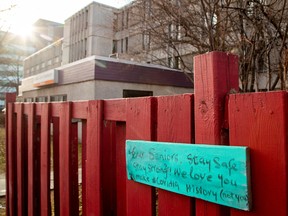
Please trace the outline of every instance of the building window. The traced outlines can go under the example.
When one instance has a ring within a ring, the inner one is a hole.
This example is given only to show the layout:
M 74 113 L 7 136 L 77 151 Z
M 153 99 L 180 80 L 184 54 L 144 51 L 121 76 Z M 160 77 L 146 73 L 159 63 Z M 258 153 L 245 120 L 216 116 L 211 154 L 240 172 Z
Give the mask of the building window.
M 125 50 L 127 54 L 128 52 L 128 37 L 126 37 L 125 40 Z
M 176 27 L 176 34 L 177 40 L 180 40 L 182 38 L 181 31 L 181 25 L 177 24 Z
M 175 56 L 171 57 L 168 57 L 168 61 L 167 64 L 168 62 L 168 67 L 176 69 L 181 69 L 181 61 L 180 56 Z
M 113 26 L 113 31 L 116 32 L 118 31 L 118 19 L 119 15 L 115 13 L 114 12 Z
M 36 97 L 35 100 L 35 102 L 48 102 L 48 97 L 46 96 L 39 96 L 41 97 Z
M 50 96 L 50 102 L 54 102 L 59 101 L 57 102 L 67 101 L 67 95 L 53 95 L 55 96 Z
M 121 30 L 124 30 L 124 11 L 122 11 L 121 22 Z
M 127 10 L 126 15 L 126 28 L 130 27 L 129 26 L 129 10 Z
M 124 89 L 123 92 L 123 98 L 138 97 L 142 97 L 153 96 L 153 91 L 149 91 L 135 90 L 128 90 Z
M 89 14 L 87 9 L 85 12 L 85 29 L 89 28 L 88 27 L 88 19 L 89 17 L 88 16 Z
M 34 98 L 30 97 L 28 98 L 24 98 L 24 102 L 33 102 L 34 100 Z
M 150 33 L 148 31 L 144 31 L 146 32 L 143 32 L 142 37 L 142 49 L 145 50 L 149 50 L 150 48 Z
M 176 56 L 175 58 L 175 62 L 174 67 L 176 69 L 181 69 L 181 61 L 180 56 Z
M 145 20 L 151 16 L 151 6 L 152 6 L 151 2 L 152 4 L 151 0 L 147 0 L 145 1 L 144 2 L 144 9 L 143 7 L 144 11 L 144 20 Z
M 84 43 L 85 50 L 84 51 L 84 57 L 88 56 L 87 55 L 87 38 L 85 38 Z
M 168 57 L 168 61 L 167 64 L 168 62 L 168 67 L 173 68 L 173 62 L 172 57 Z
M 122 46 L 124 46 L 124 42 L 122 38 L 121 41 L 121 53 L 125 52 L 124 51 L 124 47 Z
M 112 54 L 117 53 L 117 40 L 113 40 Z

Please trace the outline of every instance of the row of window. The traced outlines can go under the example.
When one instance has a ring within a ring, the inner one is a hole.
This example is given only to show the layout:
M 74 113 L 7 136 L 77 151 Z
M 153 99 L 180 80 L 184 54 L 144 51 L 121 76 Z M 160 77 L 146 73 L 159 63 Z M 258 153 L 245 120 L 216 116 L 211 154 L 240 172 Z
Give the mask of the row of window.
M 23 102 L 60 102 L 67 101 L 67 96 L 66 94 L 63 94 L 59 95 L 55 95 L 48 97 L 49 96 L 44 96 L 34 97 L 36 98 L 30 97 L 24 98 Z M 123 98 L 136 97 L 142 97 L 149 96 L 153 96 L 153 91 L 136 90 L 124 89 L 123 92 Z
M 71 26 L 72 26 L 70 34 L 73 35 L 88 28 L 88 17 L 89 13 L 88 9 L 84 10 L 83 10 L 72 17 L 71 22 Z
M 69 58 L 71 63 L 72 62 L 80 59 L 81 59 L 85 58 L 87 55 L 87 38 L 83 39 L 85 40 L 81 40 L 78 42 L 71 44 L 71 49 Z
M 120 50 L 120 53 L 128 53 L 129 47 L 128 49 L 129 41 L 127 36 L 125 39 L 117 40 L 113 40 L 112 53 L 115 54 L 113 53 L 118 53 Z M 118 45 L 120 42 L 120 49 L 118 52 Z
M 55 95 L 48 97 L 49 96 L 44 96 L 34 97 L 36 98 L 30 97 L 24 98 L 23 102 L 60 102 L 67 101 L 67 95 Z
M 129 39 L 130 38 L 126 37 L 123 39 L 117 40 L 113 40 L 112 53 L 128 53 L 129 51 Z M 149 32 L 144 32 L 142 35 L 142 49 L 144 50 L 148 50 L 150 49 L 151 41 L 151 37 Z M 120 49 L 120 50 L 117 49 L 121 48 Z
M 43 71 L 43 69 L 47 68 L 45 67 L 49 67 L 55 64 L 58 65 L 56 64 L 60 63 L 60 58 L 61 57 L 57 56 L 55 58 L 47 60 L 48 61 L 43 62 L 40 64 L 38 64 L 30 68 L 27 66 L 24 67 L 28 68 L 25 72 L 25 77 L 26 77 L 37 74 L 39 71 Z
M 129 26 L 129 10 L 125 10 L 127 11 L 123 11 L 120 13 L 116 14 L 116 20 L 114 22 L 114 31 L 123 31 L 123 30 L 128 28 Z

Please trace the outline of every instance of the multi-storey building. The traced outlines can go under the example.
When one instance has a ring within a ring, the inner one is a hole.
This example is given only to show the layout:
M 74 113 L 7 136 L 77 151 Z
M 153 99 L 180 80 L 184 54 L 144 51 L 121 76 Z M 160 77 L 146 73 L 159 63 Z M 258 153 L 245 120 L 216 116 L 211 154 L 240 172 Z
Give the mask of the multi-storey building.
M 61 38 L 53 43 L 36 52 L 35 52 L 24 60 L 24 78 L 26 78 L 57 67 L 61 66 L 62 60 L 62 50 L 63 38 Z
M 94 83 L 99 83 L 99 78 L 97 69 L 99 62 L 103 67 L 107 67 L 112 64 L 128 68 L 123 76 L 125 80 L 117 73 L 115 66 L 106 72 L 111 77 L 107 80 L 114 82 L 115 89 L 124 93 L 114 92 L 114 96 L 109 93 L 100 91 L 92 93 L 91 97 L 82 97 L 88 99 L 110 98 L 128 95 L 125 92 L 132 89 L 134 93 L 141 95 L 142 94 L 151 95 L 151 88 L 154 95 L 180 93 L 191 92 L 191 87 L 184 74 L 174 70 L 148 65 L 153 62 L 149 55 L 149 35 L 140 31 L 143 27 L 141 21 L 133 18 L 132 14 L 137 12 L 137 7 L 132 3 L 120 9 L 115 8 L 98 3 L 92 2 L 66 20 L 64 26 L 64 34 L 63 38 L 31 55 L 24 62 L 24 79 L 22 82 L 20 93 L 26 101 L 37 100 L 46 101 L 53 100 L 54 96 L 58 94 L 69 100 L 80 99 L 70 92 L 68 86 L 65 88 L 58 85 L 68 85 L 72 84 L 69 79 L 66 79 L 69 73 L 64 71 L 69 71 L 78 70 L 78 80 L 86 83 L 90 82 Z M 145 80 L 137 79 L 137 81 L 129 78 L 128 74 L 134 77 L 133 70 L 146 72 Z M 95 66 L 93 70 L 94 76 L 88 75 L 92 70 L 85 67 L 79 69 L 78 65 L 90 65 L 86 62 L 92 61 Z M 175 82 L 171 82 L 161 81 L 160 77 L 165 76 L 164 71 L 169 79 L 173 80 L 174 76 Z M 147 67 L 156 73 L 147 73 Z M 71 77 L 74 83 L 77 83 L 77 79 Z M 164 84 L 166 91 L 161 90 Z M 49 81 L 42 80 L 45 76 Z M 108 79 L 101 77 L 101 81 Z M 131 83 L 138 83 L 138 85 L 131 85 Z M 170 85 L 171 91 L 166 89 Z M 77 75 L 71 72 L 71 76 Z M 117 58 L 115 63 L 113 58 Z
M 115 8 L 94 2 L 85 7 L 69 18 L 65 22 L 64 30 L 63 49 L 63 53 L 62 64 L 70 63 L 84 58 L 90 56 L 94 55 L 107 56 L 111 53 L 112 48 L 113 30 L 113 23 Z
M 51 21 L 42 19 L 38 19 L 33 25 L 33 31 L 32 38 L 36 49 L 39 50 L 64 37 L 63 36 L 64 25 L 61 23 Z
M 23 59 L 32 53 L 35 52 L 35 48 L 32 45 L 31 41 L 24 39 L 17 35 L 8 32 L 0 31 L 0 81 L 0 108 L 4 107 L 5 93 L 8 92 L 18 92 L 18 87 L 20 84 L 21 79 L 23 75 Z
M 117 58 L 139 62 L 154 63 L 164 65 L 173 68 L 179 68 L 180 64 L 176 56 L 169 53 L 169 47 L 162 48 L 157 47 L 154 41 L 152 44 L 151 36 L 143 23 L 143 19 L 148 19 L 144 17 L 151 5 L 146 5 L 146 13 L 143 13 L 142 9 L 135 1 L 119 9 L 104 5 L 99 3 L 93 2 L 82 9 L 73 15 L 65 21 L 64 30 L 64 38 L 36 53 L 25 60 L 25 77 L 42 72 L 47 69 L 45 65 L 51 65 L 51 58 L 39 58 L 38 55 L 49 56 L 54 52 L 55 54 L 54 60 L 63 65 L 94 55 Z M 172 30 L 179 27 L 170 24 L 170 35 Z M 31 65 L 29 62 L 35 62 Z M 187 60 L 191 61 L 191 57 Z M 34 73 L 30 72 L 34 69 Z
M 23 37 L 16 34 L 10 32 L 0 31 L 0 77 L 1 81 L 0 84 L 0 108 L 4 106 L 5 94 L 7 92 L 18 92 L 18 87 L 21 83 L 24 74 L 23 71 L 23 62 L 26 57 L 34 53 L 38 50 L 54 42 L 55 40 L 63 37 L 63 24 L 53 22 L 45 20 L 39 20 L 34 23 L 34 30 L 30 37 Z M 43 65 L 33 65 L 29 60 L 24 62 L 28 65 L 30 69 L 26 76 L 30 76 L 34 74 L 37 68 L 43 68 Z M 53 57 L 57 56 L 57 51 L 55 51 L 49 56 L 53 55 Z M 56 66 L 51 63 L 51 67 Z M 36 59 L 39 61 L 39 58 Z

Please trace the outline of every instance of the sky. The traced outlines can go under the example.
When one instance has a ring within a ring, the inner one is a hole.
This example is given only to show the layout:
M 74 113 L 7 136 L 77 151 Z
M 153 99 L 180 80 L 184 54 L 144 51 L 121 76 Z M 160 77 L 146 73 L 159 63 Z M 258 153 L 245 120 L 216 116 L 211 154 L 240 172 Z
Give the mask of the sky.
M 25 35 L 29 34 L 31 31 L 31 25 L 40 18 L 62 23 L 68 18 L 78 11 L 92 2 L 93 0 L 4 0 L 0 0 L 0 27 L 2 31 L 3 26 L 9 27 L 9 31 L 20 34 Z M 95 0 L 94 1 L 119 8 L 132 1 L 130 0 Z M 12 5 L 16 5 L 10 10 L 5 10 Z

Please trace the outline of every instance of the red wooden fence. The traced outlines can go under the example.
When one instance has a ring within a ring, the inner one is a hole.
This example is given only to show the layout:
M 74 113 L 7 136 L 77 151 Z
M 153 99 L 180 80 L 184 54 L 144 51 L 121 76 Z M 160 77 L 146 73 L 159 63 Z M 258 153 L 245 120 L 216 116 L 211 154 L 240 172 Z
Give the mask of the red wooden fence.
M 237 57 L 224 53 L 214 52 L 195 57 L 195 94 L 172 96 L 78 102 L 46 103 L 8 103 L 7 112 L 7 215 L 51 215 L 50 180 L 50 168 L 52 162 L 54 173 L 54 195 L 53 204 L 55 215 L 79 215 L 78 158 L 78 125 L 76 119 L 82 121 L 82 199 L 83 215 L 127 215 L 132 216 L 139 215 L 148 216 L 153 215 L 216 216 L 251 216 L 284 216 L 288 216 L 287 203 L 287 125 L 288 121 L 287 110 L 288 101 L 287 92 L 254 93 L 248 94 L 228 94 L 238 88 L 238 68 Z M 125 158 L 125 139 L 136 139 L 174 142 L 216 144 L 247 146 L 251 149 L 251 177 L 253 206 L 250 212 L 233 209 L 176 194 L 127 180 Z

